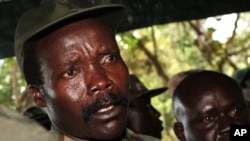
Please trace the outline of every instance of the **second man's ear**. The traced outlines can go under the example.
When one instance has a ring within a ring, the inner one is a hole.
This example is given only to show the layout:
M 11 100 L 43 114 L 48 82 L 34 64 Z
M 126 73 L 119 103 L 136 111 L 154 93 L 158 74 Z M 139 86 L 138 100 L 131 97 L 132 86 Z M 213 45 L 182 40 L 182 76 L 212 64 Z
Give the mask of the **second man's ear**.
M 182 123 L 178 122 L 177 121 L 174 125 L 174 130 L 175 134 L 180 141 L 186 141 L 185 137 L 184 130 Z
M 30 85 L 29 87 L 29 91 L 33 98 L 33 99 L 37 105 L 41 107 L 45 107 L 47 106 L 44 96 L 43 91 L 41 91 L 40 87 L 36 85 Z

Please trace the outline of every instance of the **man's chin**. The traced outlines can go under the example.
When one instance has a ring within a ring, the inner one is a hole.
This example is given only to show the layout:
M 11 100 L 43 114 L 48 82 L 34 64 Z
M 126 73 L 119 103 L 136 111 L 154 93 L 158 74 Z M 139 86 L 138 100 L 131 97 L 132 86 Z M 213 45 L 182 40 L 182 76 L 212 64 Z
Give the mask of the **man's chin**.
M 126 122 L 122 123 L 124 122 L 112 121 L 108 123 L 102 127 L 98 129 L 97 129 L 99 133 L 96 135 L 100 137 L 100 139 L 110 139 L 108 140 L 113 139 L 119 137 L 121 137 L 126 130 Z
M 96 131 L 95 132 L 94 134 L 100 139 L 108 140 L 117 138 L 121 137 L 126 130 L 127 122 L 127 111 L 125 107 L 121 106 L 115 106 L 116 112 L 111 112 L 107 114 L 107 118 L 106 116 L 92 116 L 89 121 L 87 125 L 91 125 L 92 131 Z
M 101 129 L 97 129 L 93 135 L 95 135 L 91 138 L 90 136 L 89 140 L 120 140 L 125 136 L 126 130 L 126 126 L 122 126 L 124 127 L 120 127 L 108 129 L 106 127 L 106 129 L 104 128 L 100 130 Z

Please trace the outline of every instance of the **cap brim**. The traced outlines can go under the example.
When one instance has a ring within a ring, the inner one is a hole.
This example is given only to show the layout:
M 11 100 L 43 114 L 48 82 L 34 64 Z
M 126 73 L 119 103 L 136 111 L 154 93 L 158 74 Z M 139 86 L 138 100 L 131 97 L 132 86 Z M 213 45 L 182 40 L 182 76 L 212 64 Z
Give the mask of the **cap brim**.
M 163 87 L 161 88 L 160 88 L 149 90 L 148 91 L 144 93 L 139 96 L 138 95 L 138 99 L 140 97 L 146 96 L 153 97 L 160 94 L 164 92 L 168 89 L 167 87 Z
M 49 32 L 54 30 L 54 29 L 59 27 L 65 25 L 65 23 L 72 22 L 75 20 L 86 19 L 86 18 L 97 17 L 101 18 L 107 23 L 114 29 L 116 28 L 116 27 L 120 22 L 123 16 L 125 11 L 123 6 L 118 4 L 113 4 L 109 5 L 102 5 L 89 8 L 78 9 L 74 10 L 69 10 L 64 13 L 58 13 L 53 16 L 48 16 L 48 18 L 44 18 L 47 15 L 43 14 L 43 21 L 38 15 L 42 12 L 36 12 L 36 8 L 29 10 L 26 15 L 25 15 L 19 20 L 22 21 L 28 21 L 26 22 L 19 22 L 17 27 L 15 38 L 15 51 L 18 62 L 20 66 L 21 70 L 23 70 L 23 62 L 25 57 L 24 56 L 27 49 L 28 48 L 24 47 L 26 43 L 30 41 L 32 38 L 39 37 L 45 35 Z M 28 24 L 26 23 L 31 21 L 29 20 L 33 18 L 32 24 Z M 38 13 L 36 14 L 28 14 L 30 13 Z M 38 11 L 42 11 L 43 9 L 42 8 Z M 32 18 L 30 16 L 28 15 L 32 15 Z

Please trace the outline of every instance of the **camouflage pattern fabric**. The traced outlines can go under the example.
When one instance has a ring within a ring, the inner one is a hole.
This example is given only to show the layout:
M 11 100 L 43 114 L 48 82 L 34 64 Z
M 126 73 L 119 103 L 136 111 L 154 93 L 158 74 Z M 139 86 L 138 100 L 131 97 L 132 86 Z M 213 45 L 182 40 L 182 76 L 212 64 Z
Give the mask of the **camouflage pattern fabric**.
M 127 130 L 127 131 L 125 139 L 121 140 L 124 141 L 160 141 L 160 140 L 154 137 L 146 135 L 138 134 L 137 134 L 132 131 L 128 129 Z

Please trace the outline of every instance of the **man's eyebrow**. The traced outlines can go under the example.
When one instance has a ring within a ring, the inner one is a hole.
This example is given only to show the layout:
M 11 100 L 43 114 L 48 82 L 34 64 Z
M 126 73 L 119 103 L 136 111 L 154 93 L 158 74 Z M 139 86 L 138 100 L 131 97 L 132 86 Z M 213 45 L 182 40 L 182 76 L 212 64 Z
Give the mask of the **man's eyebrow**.
M 105 54 L 114 53 L 119 53 L 120 51 L 118 49 L 114 48 L 105 48 L 105 47 L 101 49 L 101 54 Z
M 212 106 L 207 106 L 209 105 L 205 106 L 203 106 L 205 107 L 201 110 L 197 112 L 196 117 L 199 117 L 203 115 L 208 113 L 212 113 L 216 111 L 216 109 Z
M 80 58 L 75 56 L 73 58 L 72 56 L 70 57 L 61 59 L 64 60 L 58 64 L 59 69 L 60 67 L 71 66 L 77 63 L 78 62 L 78 58 Z
M 247 108 L 247 105 L 243 103 L 245 102 L 241 100 L 236 100 L 238 101 L 234 101 L 227 106 L 229 107 L 228 111 L 232 110 L 232 108 L 239 107 L 239 106 Z

